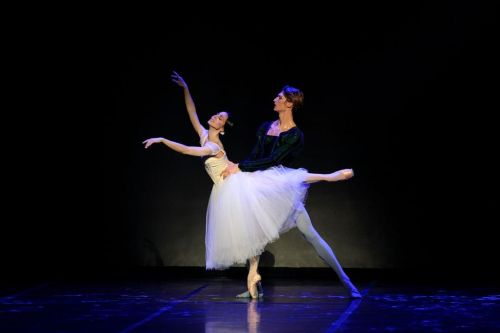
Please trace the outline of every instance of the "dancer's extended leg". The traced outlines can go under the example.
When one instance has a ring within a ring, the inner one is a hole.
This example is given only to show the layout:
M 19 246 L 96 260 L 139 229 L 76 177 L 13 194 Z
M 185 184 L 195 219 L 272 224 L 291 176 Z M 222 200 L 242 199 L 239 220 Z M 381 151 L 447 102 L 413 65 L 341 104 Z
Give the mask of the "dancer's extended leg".
M 321 259 L 326 263 L 335 271 L 343 285 L 349 291 L 351 296 L 356 298 L 361 297 L 361 295 L 355 286 L 351 282 L 349 278 L 345 273 L 329 245 L 324 241 L 314 228 L 307 212 L 304 208 L 299 214 L 297 218 L 297 227 L 304 236 L 307 241 L 312 244 L 312 245 Z
M 307 183 L 312 183 L 322 181 L 334 182 L 337 181 L 346 180 L 353 177 L 354 175 L 353 170 L 351 169 L 344 169 L 328 174 L 318 174 L 308 173 L 306 180 Z

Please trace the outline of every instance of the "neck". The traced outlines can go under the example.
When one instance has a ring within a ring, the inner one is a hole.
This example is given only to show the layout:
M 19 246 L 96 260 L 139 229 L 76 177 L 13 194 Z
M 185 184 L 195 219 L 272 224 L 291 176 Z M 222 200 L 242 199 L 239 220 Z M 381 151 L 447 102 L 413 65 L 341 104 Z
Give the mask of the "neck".
M 294 121 L 292 111 L 290 110 L 289 110 L 279 113 L 279 122 L 281 127 L 290 127 L 294 125 Z
M 219 131 L 214 128 L 210 126 L 208 130 L 208 137 L 210 141 L 219 141 Z

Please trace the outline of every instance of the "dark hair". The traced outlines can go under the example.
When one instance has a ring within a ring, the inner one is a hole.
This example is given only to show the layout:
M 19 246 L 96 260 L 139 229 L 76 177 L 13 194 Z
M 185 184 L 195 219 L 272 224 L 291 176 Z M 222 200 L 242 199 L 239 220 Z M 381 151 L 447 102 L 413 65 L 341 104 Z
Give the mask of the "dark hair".
M 232 116 L 232 115 L 229 111 L 223 110 L 221 111 L 219 112 L 225 112 L 227 114 L 228 118 L 226 120 L 225 125 L 229 125 L 231 127 L 235 126 L 233 122 L 229 120 Z
M 224 126 L 225 130 L 220 134 L 224 135 L 224 132 L 229 128 L 225 126 L 228 125 L 229 127 L 233 127 L 234 125 L 234 123 L 233 122 L 229 120 L 232 116 L 231 113 L 225 110 L 223 110 L 219 112 L 225 112 L 227 114 L 228 118 L 227 118 Z
M 304 95 L 302 91 L 294 87 L 287 85 L 285 85 L 282 90 L 285 97 L 287 101 L 292 103 L 293 105 L 292 110 L 295 111 L 302 107 L 304 100 Z

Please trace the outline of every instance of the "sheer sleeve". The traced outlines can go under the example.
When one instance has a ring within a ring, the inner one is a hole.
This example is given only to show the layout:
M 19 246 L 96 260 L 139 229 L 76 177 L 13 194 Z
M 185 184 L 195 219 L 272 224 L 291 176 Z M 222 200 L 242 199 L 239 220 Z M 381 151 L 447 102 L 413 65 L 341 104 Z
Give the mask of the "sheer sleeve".
M 205 129 L 203 129 L 200 133 L 200 146 L 203 147 L 207 147 L 210 149 L 211 153 L 210 155 L 215 155 L 221 151 L 222 150 L 220 146 L 212 142 L 208 141 L 208 131 Z
M 221 148 L 216 144 L 212 142 L 208 141 L 206 141 L 206 143 L 202 146 L 204 147 L 208 147 L 210 149 L 211 153 L 211 155 L 215 155 L 219 153 L 221 150 Z

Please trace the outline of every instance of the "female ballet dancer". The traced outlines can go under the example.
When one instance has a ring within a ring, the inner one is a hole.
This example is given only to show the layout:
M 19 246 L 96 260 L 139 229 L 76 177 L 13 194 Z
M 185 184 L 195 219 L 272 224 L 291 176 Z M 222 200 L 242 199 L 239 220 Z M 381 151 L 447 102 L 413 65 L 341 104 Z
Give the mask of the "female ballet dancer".
M 208 130 L 202 126 L 197 115 L 196 108 L 186 83 L 175 71 L 172 76 L 172 80 L 184 89 L 184 94 L 187 111 L 192 124 L 200 139 L 200 146 L 189 146 L 160 137 L 147 139 L 143 143 L 147 149 L 154 143 L 161 143 L 177 152 L 193 156 L 208 157 L 205 161 L 205 168 L 214 183 L 207 208 L 205 244 L 206 248 L 206 269 L 224 269 L 236 263 L 244 264 L 249 259 L 261 254 L 267 244 L 279 238 L 279 235 L 294 227 L 297 216 L 303 209 L 303 203 L 309 184 L 321 181 L 332 182 L 351 178 L 354 172 L 350 169 L 344 169 L 328 174 L 313 174 L 304 169 L 293 169 L 281 166 L 274 167 L 261 171 L 236 173 L 225 179 L 222 176 L 222 172 L 231 164 L 225 151 L 219 135 L 224 133 L 225 126 L 230 124 L 228 113 L 223 111 L 212 116 L 208 121 Z M 253 299 L 257 297 L 257 285 L 262 277 L 257 273 L 247 280 L 248 292 Z

